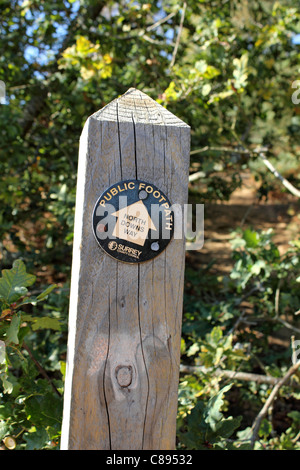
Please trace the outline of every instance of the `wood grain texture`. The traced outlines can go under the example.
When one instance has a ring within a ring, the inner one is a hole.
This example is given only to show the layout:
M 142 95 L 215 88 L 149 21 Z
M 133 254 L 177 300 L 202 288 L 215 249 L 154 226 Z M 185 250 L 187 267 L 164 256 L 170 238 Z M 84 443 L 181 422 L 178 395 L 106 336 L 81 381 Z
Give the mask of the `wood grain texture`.
M 135 89 L 130 90 L 87 119 L 81 138 L 78 172 L 69 325 L 68 353 L 61 449 L 97 449 L 101 450 L 136 449 L 175 449 L 175 439 L 180 352 L 185 243 L 183 239 L 172 239 L 165 251 L 151 261 L 138 264 L 126 264 L 107 256 L 96 243 L 91 227 L 92 213 L 96 200 L 105 189 L 118 181 L 133 178 L 144 180 L 154 184 L 164 192 L 173 204 L 187 204 L 190 142 L 190 127 L 143 93 Z

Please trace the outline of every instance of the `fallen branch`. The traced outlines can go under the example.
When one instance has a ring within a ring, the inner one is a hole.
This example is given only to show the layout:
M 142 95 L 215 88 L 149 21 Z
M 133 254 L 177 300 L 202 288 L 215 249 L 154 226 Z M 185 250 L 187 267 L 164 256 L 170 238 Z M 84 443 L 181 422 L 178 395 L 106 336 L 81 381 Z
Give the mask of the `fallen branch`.
M 277 322 L 282 324 L 283 325 L 288 329 L 289 329 L 294 332 L 300 334 L 300 329 L 296 327 L 288 322 L 281 318 L 272 317 L 266 316 L 262 316 L 264 317 L 256 317 L 252 318 L 253 324 L 260 322 L 266 322 L 275 323 Z
M 300 361 L 296 362 L 298 363 L 293 364 L 283 378 L 278 381 L 274 387 L 272 391 L 261 410 L 255 419 L 251 429 L 252 435 L 250 441 L 251 448 L 253 449 L 258 436 L 259 431 L 262 421 L 266 415 L 270 407 L 274 401 L 278 393 L 280 388 L 287 382 L 298 369 L 300 366 Z
M 266 157 L 263 153 L 260 153 L 259 156 L 262 160 L 266 167 L 273 173 L 275 177 L 277 177 L 288 190 L 294 195 L 299 198 L 300 198 L 300 191 L 296 188 L 278 172 L 272 164 Z
M 259 384 L 263 383 L 271 385 L 276 386 L 282 381 L 282 379 L 270 376 L 259 374 L 249 373 L 243 372 L 239 372 L 228 370 L 217 369 L 213 371 L 203 366 L 196 366 L 180 365 L 180 372 L 188 374 L 211 373 L 218 377 L 222 377 L 236 380 L 249 381 L 253 381 Z M 298 388 L 299 384 L 295 382 L 290 381 L 289 384 Z
M 189 182 L 192 182 L 197 180 L 201 178 L 205 178 L 206 177 L 206 173 L 202 171 L 198 171 L 200 172 L 193 173 L 193 174 L 189 176 Z
M 204 147 L 190 151 L 190 155 L 193 155 L 198 153 L 202 153 L 208 151 L 215 151 L 219 152 L 232 153 L 244 155 L 250 155 L 255 154 L 255 156 L 258 152 L 257 151 L 253 151 L 253 152 L 247 149 L 243 148 L 236 148 L 238 147 L 232 148 L 221 146 L 222 147 L 209 146 L 204 146 Z
M 205 146 L 205 147 L 191 151 L 190 154 L 191 155 L 208 151 L 216 151 L 230 153 L 235 153 L 252 156 L 259 157 L 267 168 L 271 171 L 274 176 L 279 179 L 286 189 L 288 189 L 290 193 L 299 198 L 300 198 L 300 191 L 296 188 L 285 178 L 279 173 L 273 165 L 267 158 L 265 155 L 265 148 L 258 148 L 252 151 L 248 149 L 243 148 L 239 149 L 235 148 L 219 147 L 213 147 Z M 194 181 L 205 176 L 204 172 L 198 172 L 190 176 L 189 181 Z

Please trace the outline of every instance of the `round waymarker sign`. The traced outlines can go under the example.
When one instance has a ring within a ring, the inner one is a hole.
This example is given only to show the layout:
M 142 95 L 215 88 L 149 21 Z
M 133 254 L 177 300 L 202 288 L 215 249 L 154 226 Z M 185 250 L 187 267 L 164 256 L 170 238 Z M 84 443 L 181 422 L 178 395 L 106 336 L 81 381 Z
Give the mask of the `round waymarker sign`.
M 98 243 L 107 254 L 118 260 L 129 263 L 137 263 L 150 260 L 157 256 L 166 248 L 174 233 L 174 214 L 170 202 L 165 194 L 153 184 L 139 180 L 125 180 L 111 186 L 103 192 L 97 201 L 93 213 L 93 232 Z

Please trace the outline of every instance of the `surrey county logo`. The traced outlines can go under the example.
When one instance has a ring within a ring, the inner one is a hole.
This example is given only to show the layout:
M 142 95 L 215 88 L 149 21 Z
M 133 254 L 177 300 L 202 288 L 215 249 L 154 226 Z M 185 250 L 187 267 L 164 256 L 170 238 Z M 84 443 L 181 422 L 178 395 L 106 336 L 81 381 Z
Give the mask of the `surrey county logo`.
M 108 244 L 108 248 L 112 251 L 116 250 L 118 247 L 118 246 L 117 242 L 114 241 L 110 241 Z

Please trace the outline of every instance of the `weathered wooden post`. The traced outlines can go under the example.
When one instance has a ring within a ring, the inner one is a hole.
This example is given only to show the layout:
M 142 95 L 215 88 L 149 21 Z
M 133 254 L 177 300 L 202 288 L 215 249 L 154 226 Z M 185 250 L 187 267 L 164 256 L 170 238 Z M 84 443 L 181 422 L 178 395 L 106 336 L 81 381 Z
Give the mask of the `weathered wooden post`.
M 175 449 L 175 441 L 180 350 L 185 251 L 184 237 L 164 241 L 161 231 L 161 224 L 172 235 L 174 227 L 172 205 L 182 206 L 187 203 L 190 141 L 190 127 L 145 94 L 135 89 L 130 90 L 88 118 L 82 133 L 80 143 L 70 304 L 68 351 L 61 449 L 137 450 L 146 449 Z M 150 217 L 150 203 L 159 207 L 159 217 L 155 220 Z M 127 196 L 128 203 L 122 206 L 120 196 Z M 114 219 L 114 234 L 108 231 Z M 145 239 L 143 227 L 150 236 Z M 150 240 L 151 232 L 157 239 Z M 114 210 L 109 212 L 111 204 Z

